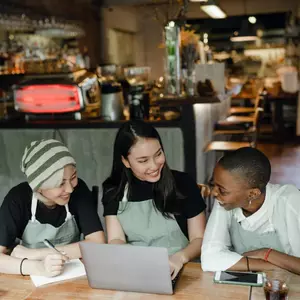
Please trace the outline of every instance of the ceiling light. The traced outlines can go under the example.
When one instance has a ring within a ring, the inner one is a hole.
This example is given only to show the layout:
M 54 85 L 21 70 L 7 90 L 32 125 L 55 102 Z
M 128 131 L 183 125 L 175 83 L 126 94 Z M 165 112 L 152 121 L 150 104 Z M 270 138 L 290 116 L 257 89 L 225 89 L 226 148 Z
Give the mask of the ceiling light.
M 249 24 L 248 20 L 244 20 L 242 23 L 241 29 L 237 32 L 234 32 L 233 36 L 229 39 L 233 42 L 245 42 L 254 41 L 258 40 L 258 38 L 256 30 L 254 26 L 250 24 Z
M 212 18 L 215 19 L 223 19 L 227 17 L 227 16 L 223 10 L 218 6 L 213 4 L 211 5 L 204 5 L 206 4 L 200 6 L 200 8 L 208 15 Z
M 255 16 L 250 16 L 248 19 L 248 20 L 251 24 L 255 24 L 257 20 Z
M 195 2 L 206 3 L 209 1 L 207 0 L 190 0 L 190 2 Z
M 238 36 L 232 37 L 229 39 L 233 42 L 247 42 L 254 41 L 258 40 L 258 37 L 256 36 L 252 36 L 248 35 L 250 36 Z
M 174 21 L 170 21 L 168 25 L 169 27 L 173 28 L 175 26 L 175 22 Z

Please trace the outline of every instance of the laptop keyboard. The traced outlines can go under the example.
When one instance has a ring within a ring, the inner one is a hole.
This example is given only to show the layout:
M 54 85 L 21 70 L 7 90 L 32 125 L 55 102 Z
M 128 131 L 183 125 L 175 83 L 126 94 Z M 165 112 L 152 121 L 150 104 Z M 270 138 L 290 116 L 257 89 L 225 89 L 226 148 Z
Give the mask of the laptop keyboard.
M 172 280 L 172 285 L 174 291 L 177 282 L 179 278 L 179 274 L 181 273 L 178 273 L 176 277 Z

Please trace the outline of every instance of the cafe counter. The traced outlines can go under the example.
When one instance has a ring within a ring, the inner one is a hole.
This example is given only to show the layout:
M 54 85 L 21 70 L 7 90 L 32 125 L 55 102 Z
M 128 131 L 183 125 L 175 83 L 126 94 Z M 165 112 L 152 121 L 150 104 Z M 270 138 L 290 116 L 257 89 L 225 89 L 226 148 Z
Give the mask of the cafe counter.
M 0 205 L 7 192 L 15 185 L 25 180 L 20 168 L 21 157 L 26 146 L 33 140 L 54 138 L 62 141 L 69 148 L 77 163 L 79 177 L 85 180 L 90 188 L 95 185 L 101 187 L 102 182 L 109 176 L 112 166 L 113 146 L 116 133 L 122 122 L 110 122 L 98 120 L 66 121 L 52 121 L 33 121 L 29 122 L 5 121 L 0 122 Z M 206 182 L 211 173 L 215 160 L 212 153 L 208 158 L 203 151 L 204 147 L 211 140 L 214 123 L 223 118 L 230 104 L 230 97 L 225 97 L 218 102 L 210 103 L 180 104 L 181 116 L 180 120 L 162 121 L 151 121 L 161 136 L 168 163 L 170 168 L 187 172 L 199 183 Z

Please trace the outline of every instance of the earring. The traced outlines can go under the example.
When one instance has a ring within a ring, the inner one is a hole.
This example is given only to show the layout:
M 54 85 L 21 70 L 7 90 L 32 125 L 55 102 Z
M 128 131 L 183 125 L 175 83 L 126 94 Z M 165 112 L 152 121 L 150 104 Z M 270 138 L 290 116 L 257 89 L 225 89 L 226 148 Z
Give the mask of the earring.
M 249 205 L 250 207 L 252 203 L 252 199 L 250 199 L 249 201 Z

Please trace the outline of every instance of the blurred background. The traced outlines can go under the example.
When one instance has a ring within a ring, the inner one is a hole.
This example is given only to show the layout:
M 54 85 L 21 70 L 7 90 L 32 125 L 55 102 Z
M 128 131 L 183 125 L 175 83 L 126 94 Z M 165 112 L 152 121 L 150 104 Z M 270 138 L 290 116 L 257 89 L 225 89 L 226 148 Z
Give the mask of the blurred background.
M 296 175 L 299 152 L 300 120 L 299 93 L 300 46 L 300 4 L 297 0 L 73 0 L 2 0 L 0 4 L 0 145 L 2 161 L 0 168 L 3 184 L 9 187 L 22 179 L 16 164 L 25 145 L 34 138 L 53 136 L 62 139 L 74 153 L 83 170 L 93 157 L 95 176 L 87 170 L 84 176 L 97 186 L 109 173 L 111 157 L 111 147 L 100 142 L 104 139 L 112 145 L 115 132 L 122 122 L 131 119 L 142 119 L 155 125 L 162 135 L 171 167 L 186 171 L 200 183 L 208 182 L 216 159 L 225 152 L 244 146 L 258 147 L 268 155 L 273 164 L 272 182 L 285 183 L 290 182 L 300 186 Z M 80 141 L 85 140 L 85 149 Z M 108 164 L 103 166 L 103 158 Z

